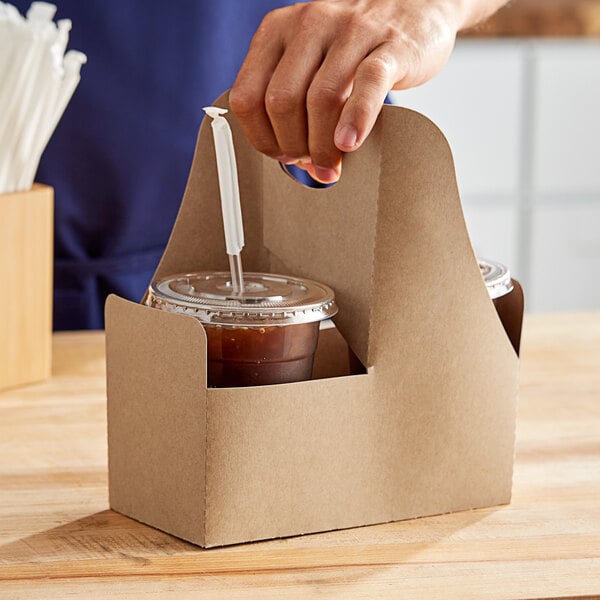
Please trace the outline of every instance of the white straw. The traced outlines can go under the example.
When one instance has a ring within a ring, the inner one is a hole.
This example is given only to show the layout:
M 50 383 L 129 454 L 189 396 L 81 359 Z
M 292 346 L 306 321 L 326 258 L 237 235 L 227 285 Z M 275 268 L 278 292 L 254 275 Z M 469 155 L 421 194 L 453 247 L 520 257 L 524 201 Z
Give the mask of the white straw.
M 43 152 L 80 80 L 80 68 L 87 60 L 86 54 L 72 50 L 65 55 L 64 64 L 64 78 L 55 92 L 52 103 L 48 103 L 48 111 L 41 120 L 37 131 L 37 143 L 32 151 L 30 160 L 19 182 L 23 186 L 28 181 L 32 181 Z
M 244 236 L 236 161 L 232 135 L 230 127 L 226 119 L 222 116 L 228 112 L 228 110 L 213 106 L 202 109 L 213 119 L 211 123 L 213 134 L 217 164 L 226 247 L 226 251 L 229 256 L 231 274 L 234 293 L 244 294 L 243 272 L 241 262 L 241 252 L 244 246 Z
M 45 30 L 39 46 L 39 52 L 35 59 L 21 94 L 20 110 L 16 118 L 16 128 L 13 141 L 11 178 L 13 187 L 20 189 L 28 187 L 26 183 L 19 185 L 19 174 L 25 171 L 27 163 L 31 160 L 32 149 L 35 143 L 36 127 L 40 119 L 45 106 L 48 102 L 53 87 L 62 75 L 62 56 L 64 48 L 60 51 L 60 56 L 54 53 L 53 49 L 66 43 L 70 22 L 64 21 L 58 31 L 51 22 L 47 27 L 41 19 L 53 11 L 42 10 L 36 19 Z M 36 13 L 31 8 L 27 15 Z
M 31 187 L 41 156 L 79 81 L 81 65 L 86 61 L 85 55 L 73 50 L 64 55 L 72 23 L 67 19 L 60 20 L 56 26 L 53 21 L 57 6 L 46 2 L 33 2 L 27 13 L 27 18 L 23 18 L 14 6 L 0 1 L 0 107 L 0 193 L 24 190 Z

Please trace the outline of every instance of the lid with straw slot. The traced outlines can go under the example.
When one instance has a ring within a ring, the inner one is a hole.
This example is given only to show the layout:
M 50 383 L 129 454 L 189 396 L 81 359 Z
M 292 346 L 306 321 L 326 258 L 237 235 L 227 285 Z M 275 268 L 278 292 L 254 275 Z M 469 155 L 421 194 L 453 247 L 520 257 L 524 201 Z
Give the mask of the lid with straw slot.
M 333 291 L 326 285 L 307 279 L 263 273 L 244 273 L 244 290 L 242 294 L 234 290 L 230 272 L 201 272 L 173 276 L 152 282 L 146 303 L 150 306 L 174 312 L 192 315 L 204 323 L 216 325 L 229 325 L 253 327 L 262 327 L 266 325 L 287 325 L 320 321 L 335 315 L 337 311 Z
M 498 262 L 485 259 L 478 258 L 479 266 L 491 299 L 496 299 L 507 294 L 512 291 L 514 287 L 509 269 L 504 265 Z

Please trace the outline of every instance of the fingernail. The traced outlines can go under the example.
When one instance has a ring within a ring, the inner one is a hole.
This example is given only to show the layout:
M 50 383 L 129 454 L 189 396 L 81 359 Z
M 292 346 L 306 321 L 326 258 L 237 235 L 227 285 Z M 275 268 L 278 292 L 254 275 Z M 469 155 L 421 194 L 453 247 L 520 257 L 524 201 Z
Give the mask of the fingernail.
M 357 138 L 357 132 L 355 128 L 350 125 L 343 125 L 336 130 L 334 139 L 336 146 L 340 147 L 341 146 L 345 148 L 352 148 L 356 146 Z
M 334 169 L 315 166 L 314 169 L 315 178 L 322 183 L 332 183 L 336 182 L 339 178 L 338 172 Z

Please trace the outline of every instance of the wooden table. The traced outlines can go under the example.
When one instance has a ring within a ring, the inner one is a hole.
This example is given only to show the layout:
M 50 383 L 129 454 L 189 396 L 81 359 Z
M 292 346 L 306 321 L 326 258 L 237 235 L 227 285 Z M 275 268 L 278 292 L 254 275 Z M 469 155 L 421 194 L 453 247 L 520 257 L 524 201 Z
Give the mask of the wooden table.
M 527 317 L 524 343 L 513 502 L 510 506 L 205 551 L 117 514 L 107 509 L 104 355 L 102 332 L 56 334 L 54 341 L 54 377 L 45 383 L 0 394 L 0 598 L 134 597 L 143 593 L 158 598 L 211 598 L 411 598 L 600 598 L 600 313 Z
M 552 38 L 563 37 L 579 37 L 596 38 L 600 37 L 600 0 L 514 0 L 506 5 L 485 22 L 461 33 L 461 37 L 491 38 L 502 37 L 548 37 Z

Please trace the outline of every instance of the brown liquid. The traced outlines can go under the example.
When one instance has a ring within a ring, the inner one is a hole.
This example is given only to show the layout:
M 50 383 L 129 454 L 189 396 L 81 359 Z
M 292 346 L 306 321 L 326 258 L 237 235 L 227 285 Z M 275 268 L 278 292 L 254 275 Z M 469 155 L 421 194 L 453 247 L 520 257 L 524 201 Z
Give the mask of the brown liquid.
M 507 335 L 518 356 L 519 353 L 519 348 L 521 333 L 521 319 L 515 319 L 514 316 L 513 297 L 514 289 L 513 291 L 492 300 Z
M 313 360 L 317 344 L 319 331 L 319 322 L 281 326 L 249 327 L 203 325 L 207 335 L 208 364 L 208 387 L 236 387 L 286 383 L 311 379 Z

